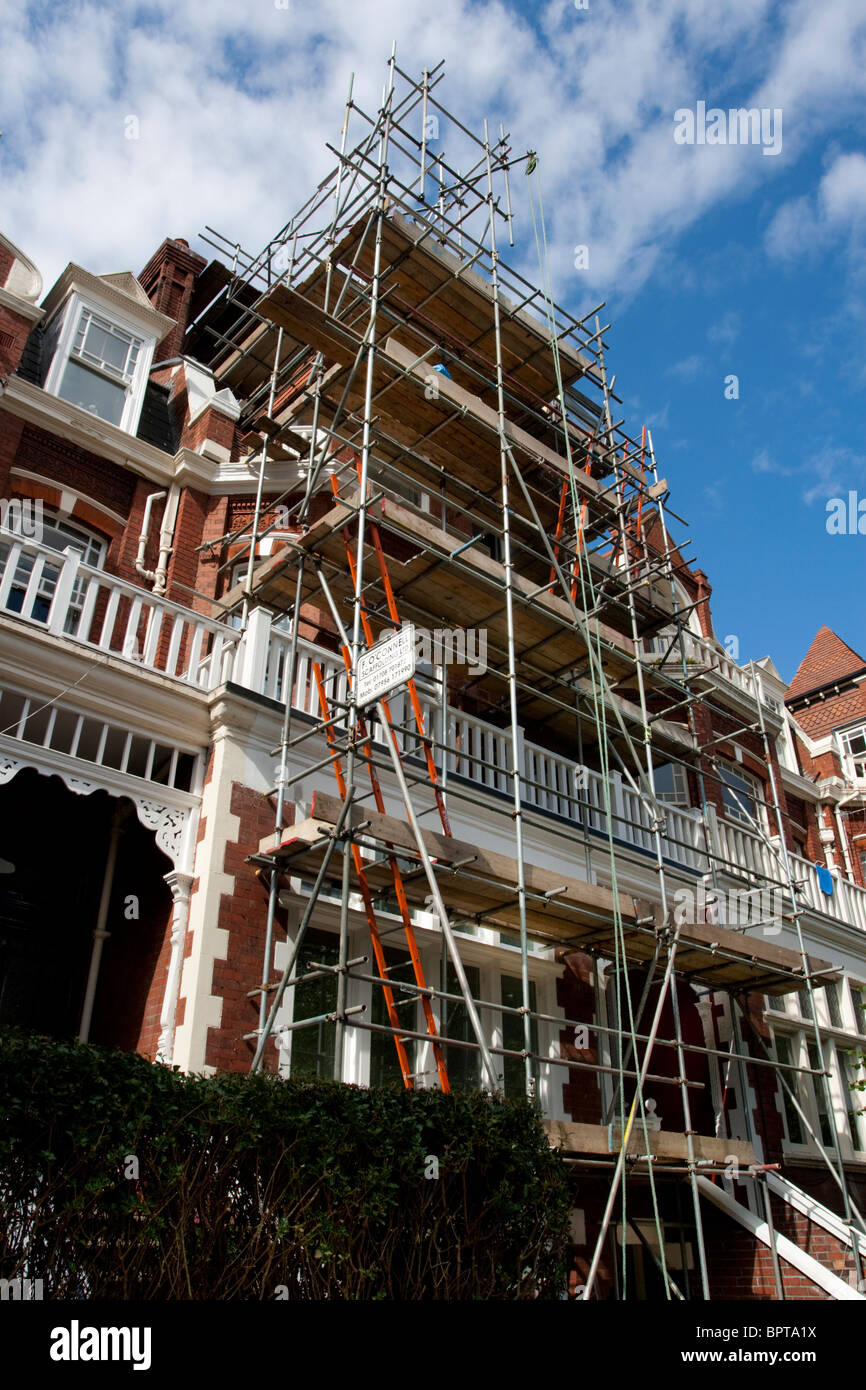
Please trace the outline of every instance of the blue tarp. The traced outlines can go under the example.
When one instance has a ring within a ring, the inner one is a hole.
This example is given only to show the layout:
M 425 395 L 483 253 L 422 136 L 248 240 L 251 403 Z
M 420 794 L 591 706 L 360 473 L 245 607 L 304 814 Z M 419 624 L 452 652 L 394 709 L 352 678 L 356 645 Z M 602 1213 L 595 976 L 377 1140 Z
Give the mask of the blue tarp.
M 826 895 L 832 897 L 834 892 L 834 876 L 826 866 L 816 861 L 815 866 L 820 890 Z

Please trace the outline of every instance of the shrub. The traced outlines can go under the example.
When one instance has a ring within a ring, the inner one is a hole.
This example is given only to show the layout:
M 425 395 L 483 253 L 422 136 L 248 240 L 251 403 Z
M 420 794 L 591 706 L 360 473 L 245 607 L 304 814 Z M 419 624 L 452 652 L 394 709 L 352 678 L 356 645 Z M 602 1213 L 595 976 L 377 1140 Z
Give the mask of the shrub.
M 190 1076 L 123 1052 L 14 1033 L 0 1034 L 0 1204 L 0 1275 L 43 1279 L 47 1297 L 129 1299 L 514 1299 L 558 1297 L 564 1285 L 569 1201 L 564 1164 L 550 1149 L 532 1106 L 471 1093 L 358 1088 L 335 1083 L 286 1081 L 265 1075 Z

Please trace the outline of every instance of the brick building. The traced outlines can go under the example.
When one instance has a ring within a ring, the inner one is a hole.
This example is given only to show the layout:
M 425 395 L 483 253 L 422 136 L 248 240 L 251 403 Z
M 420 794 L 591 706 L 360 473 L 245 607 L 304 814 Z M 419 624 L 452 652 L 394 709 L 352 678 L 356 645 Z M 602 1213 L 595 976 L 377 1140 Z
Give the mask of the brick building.
M 268 914 L 274 865 L 250 861 L 275 835 L 275 787 L 283 775 L 285 842 L 335 790 L 314 670 L 335 693 L 342 675 L 336 616 L 323 595 L 302 596 L 292 668 L 285 606 L 268 597 L 273 574 L 293 571 L 294 544 L 333 515 L 338 467 L 360 456 L 351 441 L 332 451 L 303 530 L 296 513 L 308 485 L 310 369 L 299 357 L 256 418 L 249 407 L 267 376 L 264 352 L 237 353 L 234 325 L 254 297 L 249 282 L 175 238 L 165 239 L 138 276 L 69 265 L 47 295 L 27 254 L 0 236 L 0 650 L 0 790 L 4 829 L 0 853 L 0 1023 L 131 1049 L 190 1070 L 249 1069 L 261 1025 L 261 1006 L 288 959 L 314 876 L 306 860 L 281 864 L 275 912 Z M 788 689 L 769 659 L 740 668 L 713 634 L 710 580 L 673 550 L 660 513 L 648 505 L 639 535 L 648 556 L 668 555 L 674 600 L 638 643 L 653 725 L 656 818 L 622 772 L 527 701 L 521 726 L 524 856 L 534 872 L 617 895 L 639 925 L 641 904 L 658 902 L 657 834 L 670 889 L 716 951 L 715 928 L 738 930 L 751 949 L 676 976 L 669 998 L 638 961 L 618 968 L 597 942 L 529 946 L 534 1092 L 554 1139 L 575 1159 L 575 1283 L 585 1276 L 604 1201 L 610 1159 L 596 1146 L 618 1114 L 613 1078 L 622 1061 L 621 975 L 659 1011 L 659 1038 L 683 1040 L 656 1053 L 645 1084 L 664 1136 L 701 1135 L 708 1176 L 659 1175 L 665 1265 L 690 1297 L 700 1297 L 700 1240 L 689 1202 L 700 1190 L 710 1291 L 714 1298 L 778 1298 L 771 1248 L 788 1298 L 857 1297 L 850 1223 L 820 1148 L 837 1146 L 851 1196 L 866 1208 L 866 1126 L 849 1083 L 863 1074 L 855 1054 L 866 1045 L 866 662 L 824 627 Z M 334 887 L 320 894 L 295 969 L 306 980 L 287 991 L 263 1060 L 267 1069 L 374 1084 L 402 1078 L 384 1001 L 367 965 L 348 981 L 344 1005 L 366 1010 L 374 1029 L 348 1028 L 340 1046 L 335 1021 L 341 916 L 353 959 L 369 960 L 369 921 L 356 894 L 346 903 Z M 433 664 L 417 687 L 438 730 L 453 836 L 492 855 L 513 853 L 505 704 L 461 668 Z M 524 1092 L 521 953 L 503 915 L 456 916 L 460 956 L 507 1094 Z M 454 972 L 429 902 L 408 895 L 424 975 L 442 991 L 433 1005 L 452 1085 L 481 1086 L 484 1076 Z M 390 470 L 375 480 L 404 529 L 386 549 L 393 565 L 414 564 L 413 533 L 448 528 L 491 567 L 499 562 L 494 533 L 475 546 L 473 525 L 449 495 Z M 616 1287 L 616 1244 L 625 1242 L 638 1297 L 658 1297 L 659 1234 L 647 1186 L 636 1183 L 631 1228 L 613 1227 L 599 1275 L 603 1292 Z M 823 1091 L 806 989 L 781 979 L 799 959 L 795 915 L 814 960 L 818 1033 L 831 1083 Z M 417 1084 L 436 1084 L 437 1060 L 416 996 L 406 1047 Z M 377 903 L 391 981 L 410 981 L 393 901 Z M 472 396 L 453 331 L 442 343 L 449 392 Z M 719 1171 L 731 1148 L 772 1169 L 765 1185 Z M 277 760 L 288 689 L 296 734 L 286 769 Z M 739 988 L 711 989 L 708 973 L 735 960 Z M 620 679 L 619 715 L 637 722 L 634 684 Z M 685 667 L 694 693 L 688 703 L 665 693 Z M 399 789 L 387 769 L 380 774 L 386 808 L 399 811 Z M 681 645 L 673 647 L 670 612 L 683 614 Z M 725 1061 L 741 1033 L 749 1062 Z M 797 914 L 783 897 L 792 871 Z M 748 915 L 730 919 L 738 894 Z

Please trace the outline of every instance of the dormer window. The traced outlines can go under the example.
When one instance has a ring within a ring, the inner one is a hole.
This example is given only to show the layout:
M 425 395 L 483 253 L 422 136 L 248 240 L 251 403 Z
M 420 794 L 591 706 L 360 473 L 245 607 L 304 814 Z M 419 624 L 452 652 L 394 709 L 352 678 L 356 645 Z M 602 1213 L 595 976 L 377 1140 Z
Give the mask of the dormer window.
M 116 425 L 121 424 L 129 395 L 133 387 L 137 362 L 144 342 L 87 308 L 83 308 L 57 392 L 62 398 Z
M 80 267 L 71 264 L 45 299 L 46 327 L 43 340 L 43 361 L 49 360 L 44 383 L 45 391 L 127 433 L 136 433 L 155 348 L 174 324 L 172 320 L 155 310 L 138 282 L 129 272 L 97 277 Z

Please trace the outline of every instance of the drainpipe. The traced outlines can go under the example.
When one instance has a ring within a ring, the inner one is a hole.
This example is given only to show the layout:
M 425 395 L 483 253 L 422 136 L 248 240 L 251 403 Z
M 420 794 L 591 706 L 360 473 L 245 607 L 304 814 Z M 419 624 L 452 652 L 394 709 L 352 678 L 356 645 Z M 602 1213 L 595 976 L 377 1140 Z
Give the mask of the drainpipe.
M 847 836 L 840 813 L 840 808 L 849 802 L 863 797 L 863 793 L 858 790 L 847 795 L 834 804 L 833 811 L 848 878 L 852 883 L 856 881 L 850 856 Z
M 105 928 L 113 884 L 119 840 L 123 830 L 123 824 L 132 809 L 127 805 L 121 805 L 115 811 L 111 826 L 101 894 L 96 923 L 93 932 L 93 943 L 78 1038 L 80 1042 L 88 1042 L 101 959 L 103 943 L 111 935 Z
M 167 585 L 167 570 L 169 559 L 173 550 L 173 542 L 180 497 L 180 489 L 177 483 L 173 482 L 170 487 L 166 504 L 164 509 L 160 533 L 160 549 L 154 584 L 154 594 L 164 595 Z
M 144 566 L 144 560 L 146 552 L 152 507 L 155 501 L 165 498 L 167 495 L 165 489 L 148 495 L 145 505 L 142 523 L 142 529 L 139 539 L 137 556 L 135 562 L 135 568 L 137 573 L 149 581 L 156 581 L 157 576 L 156 572 L 147 570 Z

